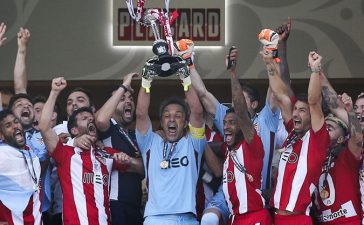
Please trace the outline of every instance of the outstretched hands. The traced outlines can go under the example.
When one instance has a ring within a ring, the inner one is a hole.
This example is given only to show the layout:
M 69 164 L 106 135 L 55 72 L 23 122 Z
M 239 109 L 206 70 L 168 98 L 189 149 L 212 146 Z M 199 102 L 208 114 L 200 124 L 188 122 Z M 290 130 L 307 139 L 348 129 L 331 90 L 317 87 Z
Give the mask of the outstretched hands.
M 63 78 L 65 77 L 57 77 L 59 78 L 54 78 L 52 81 L 52 91 L 57 93 L 59 94 L 65 87 L 66 89 L 67 83 L 67 81 Z
M 0 26 L 0 47 L 2 46 L 7 38 L 5 37 L 6 27 L 5 23 L 1 23 Z

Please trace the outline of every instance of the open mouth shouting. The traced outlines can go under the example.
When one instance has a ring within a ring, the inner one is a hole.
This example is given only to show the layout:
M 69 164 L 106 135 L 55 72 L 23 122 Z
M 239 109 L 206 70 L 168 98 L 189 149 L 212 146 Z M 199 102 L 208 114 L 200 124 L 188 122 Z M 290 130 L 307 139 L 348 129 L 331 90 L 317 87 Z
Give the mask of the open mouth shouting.
M 91 122 L 87 124 L 87 128 L 88 134 L 92 136 L 96 136 L 97 132 L 97 130 L 95 124 L 92 122 Z
M 24 138 L 23 132 L 19 129 L 15 129 L 13 135 L 13 136 L 15 140 L 18 144 L 24 144 L 25 139 Z
M 30 118 L 31 120 L 30 116 L 31 118 L 31 114 L 29 109 L 26 109 L 22 111 L 20 116 L 22 117 L 20 118 L 27 119 L 29 120 Z
M 301 128 L 302 122 L 302 121 L 296 118 L 294 120 L 293 118 L 294 128 Z
M 124 119 L 130 120 L 134 119 L 133 118 L 132 106 L 130 105 L 124 107 L 124 113 L 123 111 L 124 117 Z
M 225 141 L 228 146 L 232 146 L 233 144 L 233 136 L 231 131 L 229 131 L 225 130 L 224 133 L 224 135 Z

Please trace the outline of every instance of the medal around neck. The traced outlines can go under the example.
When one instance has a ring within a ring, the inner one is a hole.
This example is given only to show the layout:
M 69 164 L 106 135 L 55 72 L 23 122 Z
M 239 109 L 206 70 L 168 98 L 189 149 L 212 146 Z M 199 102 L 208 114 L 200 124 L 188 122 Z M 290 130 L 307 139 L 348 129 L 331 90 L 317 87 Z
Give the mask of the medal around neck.
M 327 199 L 329 196 L 329 192 L 327 190 L 323 189 L 320 193 L 320 197 L 323 199 Z
M 167 169 L 169 165 L 168 161 L 167 160 L 163 160 L 160 164 L 160 167 L 163 169 Z

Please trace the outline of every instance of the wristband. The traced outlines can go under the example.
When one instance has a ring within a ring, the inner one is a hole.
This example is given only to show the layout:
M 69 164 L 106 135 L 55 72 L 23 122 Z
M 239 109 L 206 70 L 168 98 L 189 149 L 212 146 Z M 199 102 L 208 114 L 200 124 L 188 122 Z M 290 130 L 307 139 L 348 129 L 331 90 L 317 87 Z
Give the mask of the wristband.
M 143 77 L 142 78 L 142 84 L 141 86 L 145 89 L 146 93 L 150 93 L 150 91 L 152 79 L 147 79 Z
M 127 86 L 126 88 L 122 83 L 119 87 L 121 87 L 124 91 L 125 93 L 128 92 Z
M 321 66 L 320 65 L 317 67 L 313 67 L 315 68 L 310 67 L 311 74 L 312 73 L 320 73 L 321 71 Z

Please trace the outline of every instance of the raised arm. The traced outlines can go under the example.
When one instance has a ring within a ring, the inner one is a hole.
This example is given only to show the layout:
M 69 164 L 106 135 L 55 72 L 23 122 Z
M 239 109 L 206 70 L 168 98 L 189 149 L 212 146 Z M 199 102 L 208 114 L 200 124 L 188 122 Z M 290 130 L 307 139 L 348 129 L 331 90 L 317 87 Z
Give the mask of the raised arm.
M 361 159 L 362 154 L 363 136 L 360 121 L 358 120 L 354 110 L 346 112 L 348 113 L 348 126 L 350 137 L 348 143 L 348 147 L 349 149 L 357 159 Z
M 236 68 L 238 55 L 238 51 L 239 50 L 235 49 L 231 51 L 230 58 L 236 62 L 229 70 L 231 81 L 232 101 L 234 106 L 234 110 L 237 115 L 238 121 L 239 126 L 243 134 L 245 140 L 249 145 L 253 139 L 255 130 L 254 126 L 252 122 L 248 111 L 245 97 L 239 81 L 236 74 Z
M 292 104 L 289 96 L 289 92 L 287 87 L 281 78 L 280 73 L 279 66 L 273 59 L 271 51 L 268 50 L 264 48 L 263 49 L 260 53 L 262 57 L 264 63 L 265 63 L 268 75 L 269 80 L 269 84 L 271 91 L 272 91 L 281 110 L 282 116 L 285 122 L 288 122 L 292 117 Z
M 327 104 L 331 112 L 342 121 L 347 124 L 349 132 L 350 137 L 348 141 L 348 145 L 349 149 L 357 159 L 360 159 L 362 151 L 362 146 L 363 138 L 361 126 L 359 121 L 356 116 L 355 112 L 353 111 L 351 98 L 345 93 L 342 94 L 342 96 L 338 96 L 337 93 L 331 85 L 329 81 L 325 75 L 321 72 L 320 78 L 323 96 L 324 100 Z M 346 104 L 350 107 L 345 107 Z
M 30 33 L 28 29 L 20 28 L 19 32 L 17 34 L 17 38 L 18 48 L 14 69 L 14 86 L 15 94 L 22 93 L 26 93 L 27 91 L 27 83 L 28 81 L 26 69 L 26 61 L 27 49 L 27 45 L 30 35 Z
M 349 121 L 348 120 L 348 114 L 343 103 L 339 98 L 336 91 L 334 89 L 331 85 L 324 73 L 321 70 L 320 77 L 320 82 L 322 90 L 322 93 L 324 101 L 327 105 L 332 113 L 348 125 Z
M 186 100 L 190 108 L 191 113 L 190 114 L 189 122 L 192 126 L 196 128 L 200 128 L 203 127 L 204 122 L 203 113 L 203 109 L 199 99 L 193 86 L 190 86 L 189 89 L 185 93 Z
M 148 130 L 148 129 L 151 125 L 151 121 L 149 116 L 148 113 L 150 102 L 150 93 L 147 93 L 146 89 L 144 87 L 140 87 L 138 95 L 136 110 L 136 128 L 140 133 L 145 134 Z
M 0 47 L 3 45 L 7 38 L 5 36 L 6 31 L 6 27 L 5 23 L 2 22 L 0 25 Z
M 207 90 L 199 74 L 194 65 L 190 66 L 190 75 L 192 83 L 192 85 L 195 89 L 198 96 L 202 104 L 205 109 L 209 114 L 214 116 L 216 112 L 216 105 L 219 104 L 218 100 L 216 99 L 214 95 Z
M 67 84 L 66 80 L 62 77 L 57 77 L 59 78 L 54 78 L 52 81 L 52 88 L 48 98 L 43 108 L 39 124 L 39 128 L 45 144 L 47 148 L 48 152 L 52 153 L 55 149 L 57 145 L 59 138 L 54 130 L 52 129 L 51 124 L 51 119 L 54 108 L 56 101 L 57 98 L 60 93 L 67 85 Z
M 280 72 L 281 77 L 283 82 L 284 82 L 288 89 L 288 94 L 290 97 L 294 95 L 293 91 L 291 88 L 290 72 L 289 69 L 287 55 L 287 43 L 290 33 L 292 24 L 291 19 L 292 18 L 288 17 L 288 20 L 276 29 L 276 31 L 279 35 L 278 53 L 281 61 L 279 64 Z
M 308 64 L 311 70 L 311 74 L 308 89 L 308 103 L 310 108 L 311 120 L 311 128 L 312 128 L 314 132 L 316 132 L 321 129 L 324 123 L 324 117 L 321 104 L 322 99 L 321 98 L 321 88 L 320 79 L 321 63 L 322 57 L 315 52 L 311 51 L 308 56 Z
M 95 119 L 96 125 L 97 127 L 100 131 L 104 132 L 108 130 L 110 126 L 110 120 L 119 102 L 122 97 L 127 91 L 132 92 L 131 85 L 132 78 L 138 76 L 138 74 L 136 73 L 129 73 L 124 77 L 123 82 L 120 86 L 113 94 L 103 106 L 96 112 Z

